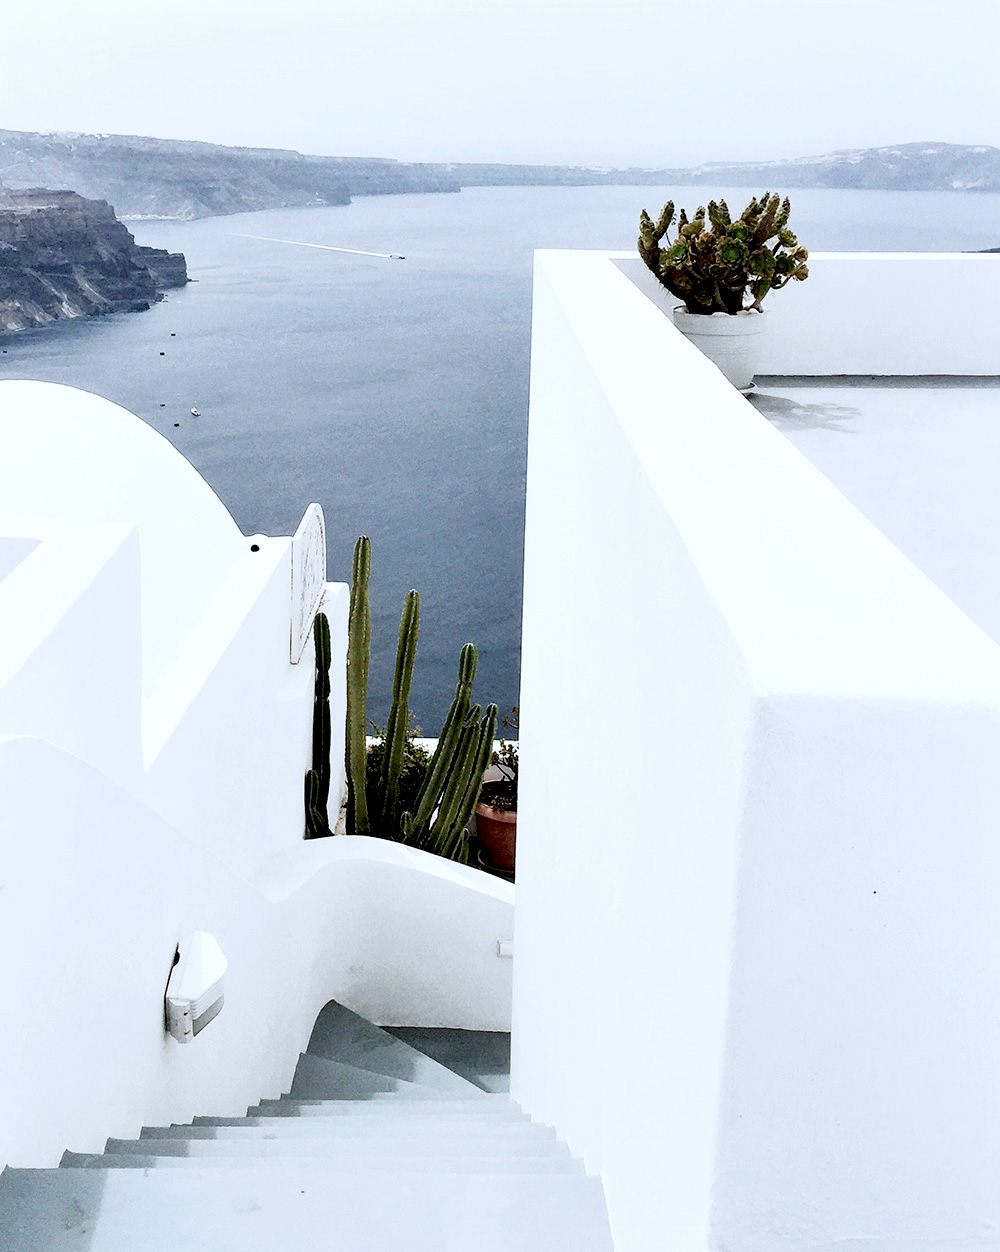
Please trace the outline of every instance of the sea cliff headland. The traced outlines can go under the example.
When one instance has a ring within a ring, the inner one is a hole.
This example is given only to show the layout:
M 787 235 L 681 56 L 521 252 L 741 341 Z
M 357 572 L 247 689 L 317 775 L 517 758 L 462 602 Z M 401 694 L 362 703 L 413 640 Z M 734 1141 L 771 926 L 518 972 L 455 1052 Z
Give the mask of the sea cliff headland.
M 184 255 L 138 245 L 107 202 L 85 198 L 73 191 L 39 189 L 13 190 L 0 187 L 0 330 L 19 330 L 61 319 L 113 312 L 145 310 L 162 298 L 163 290 L 185 284 L 188 280 Z

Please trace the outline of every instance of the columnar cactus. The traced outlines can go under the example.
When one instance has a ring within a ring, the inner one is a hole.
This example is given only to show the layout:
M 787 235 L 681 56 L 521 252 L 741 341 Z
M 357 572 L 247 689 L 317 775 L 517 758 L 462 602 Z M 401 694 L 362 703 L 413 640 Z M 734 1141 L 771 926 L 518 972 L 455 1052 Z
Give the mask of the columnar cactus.
M 329 673 L 332 659 L 329 621 L 324 613 L 320 612 L 315 615 L 313 631 L 315 647 L 316 670 L 314 694 L 313 747 L 313 770 L 317 772 L 319 788 L 319 806 L 322 813 L 327 814 L 331 773 L 330 764 L 331 737 L 330 700 L 331 687 Z
M 450 708 L 413 814 L 404 813 L 401 820 L 402 842 L 466 863 L 468 859 L 468 839 L 466 827 L 472 815 L 494 740 L 497 720 L 497 707 L 491 704 L 482 718 L 480 705 L 469 705 L 478 659 L 475 645 L 467 644 L 460 655 L 459 676 L 455 697 Z
M 304 794 L 306 821 L 306 838 L 319 838 L 331 835 L 326 813 L 320 809 L 319 798 L 319 779 L 315 770 L 310 769 L 306 772 L 304 780 Z
M 402 840 L 417 847 L 422 845 L 455 757 L 464 725 L 468 719 L 472 687 L 478 663 L 478 653 L 474 644 L 467 643 L 460 652 L 458 684 L 455 695 L 439 737 L 437 747 L 431 759 L 422 789 L 418 795 L 414 812 L 404 814 L 401 823 Z
M 328 819 L 328 804 L 330 781 L 331 722 L 329 705 L 330 689 L 329 673 L 331 662 L 331 647 L 329 621 L 324 613 L 316 613 L 313 626 L 316 667 L 315 672 L 312 741 L 312 767 L 305 775 L 306 838 L 326 837 L 331 834 Z
M 419 594 L 411 589 L 405 596 L 400 625 L 393 690 L 393 702 L 386 731 L 382 774 L 380 787 L 382 802 L 379 834 L 389 838 L 396 838 L 400 773 L 402 769 L 404 749 L 409 728 L 408 700 L 419 632 Z
M 427 835 L 425 845 L 428 850 L 467 864 L 469 848 L 467 825 L 472 816 L 482 784 L 483 775 L 488 765 L 496 731 L 498 708 L 491 703 L 482 719 L 478 720 L 479 706 L 473 706 L 439 805 L 438 814 Z
M 480 791 L 482 777 L 490 758 L 497 722 L 497 707 L 490 704 L 485 715 L 470 700 L 479 657 L 473 643 L 461 650 L 455 696 L 411 812 L 398 813 L 400 784 L 410 718 L 408 702 L 419 632 L 419 594 L 411 590 L 405 597 L 399 632 L 391 712 L 382 749 L 382 767 L 377 786 L 372 778 L 372 795 L 366 794 L 366 703 L 371 631 L 368 586 L 371 564 L 371 542 L 363 536 L 355 546 L 350 610 L 348 658 L 347 759 L 349 793 L 347 828 L 350 834 L 376 834 L 464 862 L 468 860 L 468 824 Z M 307 824 L 318 825 L 320 778 L 316 766 L 306 777 Z
M 753 198 L 736 221 L 732 220 L 725 200 L 710 201 L 707 208 L 700 205 L 690 221 L 682 208 L 677 219 L 678 235 L 672 243 L 666 236 L 675 219 L 674 201 L 667 202 L 655 224 L 644 209 L 640 215 L 639 254 L 661 283 L 694 314 L 740 313 L 748 291 L 753 300 L 746 308 L 761 311 L 761 302 L 771 289 L 780 289 L 793 279 L 801 281 L 808 277 L 807 252 L 787 226 L 791 202 L 765 192 L 760 199 Z
M 355 545 L 353 561 L 348 638 L 346 745 L 346 757 L 348 788 L 347 833 L 366 835 L 371 834 L 365 785 L 367 715 L 366 708 L 368 675 L 370 658 L 371 619 L 368 587 L 371 567 L 371 544 L 368 536 L 361 536 Z

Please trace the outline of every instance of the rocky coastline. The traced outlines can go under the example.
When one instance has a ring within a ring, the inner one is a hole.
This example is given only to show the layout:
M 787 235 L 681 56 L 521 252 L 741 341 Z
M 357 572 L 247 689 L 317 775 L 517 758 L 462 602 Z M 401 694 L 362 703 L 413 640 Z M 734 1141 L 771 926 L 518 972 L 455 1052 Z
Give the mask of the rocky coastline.
M 184 256 L 138 245 L 106 201 L 87 199 L 73 191 L 40 189 L 12 190 L 0 187 L 0 331 L 17 331 L 59 319 L 147 309 L 169 288 L 181 286 L 188 281 Z

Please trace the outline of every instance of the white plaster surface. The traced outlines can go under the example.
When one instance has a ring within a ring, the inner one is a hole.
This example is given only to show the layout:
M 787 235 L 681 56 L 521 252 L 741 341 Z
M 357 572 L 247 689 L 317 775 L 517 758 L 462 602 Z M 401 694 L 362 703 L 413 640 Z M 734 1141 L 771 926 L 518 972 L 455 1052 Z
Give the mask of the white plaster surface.
M 1000 384 L 1000 378 L 988 385 L 946 384 L 932 380 L 895 380 L 876 386 L 856 378 L 848 386 L 769 379 L 761 379 L 751 403 L 825 474 L 860 510 L 994 640 L 1000 642 Z
M 140 1125 L 185 1120 L 198 1113 L 231 1115 L 286 1088 L 320 1007 L 332 998 L 384 1024 L 508 1029 L 511 963 L 497 958 L 497 941 L 512 932 L 513 887 L 481 872 L 382 841 L 345 838 L 304 842 L 303 775 L 310 761 L 314 660 L 310 641 L 299 665 L 291 665 L 291 540 L 242 536 L 208 486 L 170 445 L 141 421 L 101 398 L 50 384 L 0 382 L 0 678 L 0 920 L 0 997 L 8 1008 L 0 1043 L 0 1164 L 53 1165 L 64 1149 L 97 1150 L 108 1135 L 132 1136 Z M 213 933 L 228 958 L 225 1010 L 183 1049 L 164 1033 L 164 993 L 177 941 L 196 929 Z M 342 794 L 347 587 L 328 583 L 322 600 L 334 637 L 331 809 Z
M 993 1058 L 1000 1049 L 1000 935 L 992 900 L 1000 859 L 995 830 L 1000 788 L 1000 650 L 726 382 L 604 254 L 548 252 L 536 254 L 528 464 L 512 1095 L 602 1172 L 617 1252 L 657 1247 L 785 1252 L 857 1245 L 883 1252 L 1000 1246 L 1000 1082 Z M 598 716 L 608 730 L 590 767 L 601 780 L 581 803 L 579 741 L 552 730 Z
M 1000 255 L 917 253 L 810 253 L 808 280 L 792 283 L 767 297 L 768 324 L 761 348 L 760 373 L 798 375 L 1000 375 L 1000 337 L 996 334 L 995 293 L 1000 282 Z M 616 262 L 652 300 L 668 311 L 680 302 L 660 285 L 635 253 L 615 253 Z

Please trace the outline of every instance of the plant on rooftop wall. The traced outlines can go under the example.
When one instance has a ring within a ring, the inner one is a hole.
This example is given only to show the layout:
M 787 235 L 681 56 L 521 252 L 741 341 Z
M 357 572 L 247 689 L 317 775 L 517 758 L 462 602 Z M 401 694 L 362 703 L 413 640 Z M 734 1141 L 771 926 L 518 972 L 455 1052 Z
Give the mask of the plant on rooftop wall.
M 725 201 L 710 201 L 707 207 L 699 206 L 690 221 L 682 208 L 677 219 L 677 235 L 672 243 L 667 234 L 675 219 L 675 203 L 668 201 L 655 223 L 644 209 L 640 215 L 639 254 L 658 280 L 694 314 L 724 313 L 734 315 L 745 310 L 761 311 L 761 302 L 771 289 L 779 289 L 792 280 L 803 281 L 808 275 L 808 253 L 787 225 L 791 203 L 767 192 L 751 201 L 734 222 Z

